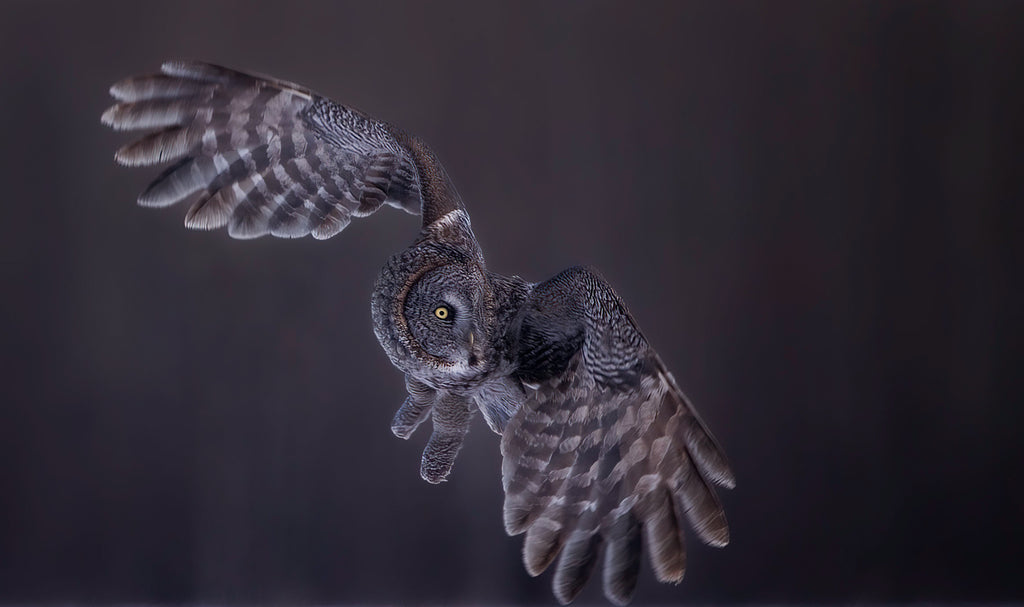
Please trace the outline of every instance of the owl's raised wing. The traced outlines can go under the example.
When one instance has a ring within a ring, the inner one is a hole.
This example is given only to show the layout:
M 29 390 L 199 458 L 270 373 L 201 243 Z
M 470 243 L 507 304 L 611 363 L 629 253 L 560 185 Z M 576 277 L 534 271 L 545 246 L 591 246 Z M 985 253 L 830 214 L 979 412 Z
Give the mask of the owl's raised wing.
M 142 206 L 165 207 L 186 199 L 194 199 L 184 221 L 189 228 L 214 229 L 227 225 L 230 236 L 247 239 L 269 233 L 275 236 L 329 238 L 344 229 L 352 218 L 371 214 L 385 203 L 422 215 L 424 227 L 455 208 L 462 208 L 462 202 L 437 158 L 421 141 L 397 129 L 294 84 L 199 62 L 166 62 L 160 74 L 129 78 L 111 86 L 110 93 L 119 102 L 105 111 L 101 121 L 117 130 L 158 129 L 118 150 L 114 158 L 121 164 L 135 166 L 175 161 L 137 199 Z
M 680 582 L 685 570 L 685 552 L 681 521 L 687 520 L 700 539 L 715 547 L 729 542 L 727 520 L 712 485 L 734 487 L 734 478 L 720 447 L 641 334 L 621 300 L 601 278 L 589 269 L 573 268 L 537 286 L 524 306 L 518 351 L 520 379 L 529 386 L 527 400 L 508 425 L 502 440 L 505 526 L 510 536 L 526 531 L 523 554 L 528 573 L 538 576 L 558 557 L 553 584 L 555 596 L 565 605 L 579 593 L 603 551 L 603 578 L 605 595 L 620 606 L 631 600 L 639 570 L 642 543 L 646 543 L 656 577 L 663 582 Z

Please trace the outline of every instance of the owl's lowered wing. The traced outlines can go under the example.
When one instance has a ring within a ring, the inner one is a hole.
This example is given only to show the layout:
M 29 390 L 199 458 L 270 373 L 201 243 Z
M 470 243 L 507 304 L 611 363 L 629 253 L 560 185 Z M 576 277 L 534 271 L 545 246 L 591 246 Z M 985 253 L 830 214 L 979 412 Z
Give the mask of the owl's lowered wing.
M 424 227 L 463 204 L 435 155 L 421 141 L 397 129 L 294 84 L 199 62 L 166 62 L 158 74 L 126 79 L 110 87 L 111 95 L 119 102 L 104 113 L 101 121 L 118 130 L 157 129 L 152 133 L 119 149 L 114 157 L 121 164 L 134 166 L 176 161 L 139 196 L 141 206 L 163 207 L 192 198 L 184 224 L 192 229 L 215 229 L 227 225 L 230 236 L 249 239 L 269 233 L 275 236 L 329 238 L 344 229 L 352 218 L 371 214 L 385 203 L 422 215 Z
M 504 433 L 502 442 L 505 526 L 509 534 L 526 533 L 522 555 L 529 574 L 538 576 L 558 557 L 553 585 L 556 598 L 566 604 L 579 593 L 603 553 L 603 579 L 605 596 L 621 605 L 631 600 L 639 570 L 642 543 L 646 543 L 656 577 L 663 582 L 680 582 L 685 570 L 685 553 L 682 526 L 684 518 L 704 542 L 718 547 L 729 543 L 727 520 L 712 485 L 732 487 L 735 480 L 721 450 L 654 351 L 648 345 L 619 298 L 601 278 L 589 270 L 573 268 L 536 287 L 524 311 L 519 350 L 521 380 L 535 387 Z

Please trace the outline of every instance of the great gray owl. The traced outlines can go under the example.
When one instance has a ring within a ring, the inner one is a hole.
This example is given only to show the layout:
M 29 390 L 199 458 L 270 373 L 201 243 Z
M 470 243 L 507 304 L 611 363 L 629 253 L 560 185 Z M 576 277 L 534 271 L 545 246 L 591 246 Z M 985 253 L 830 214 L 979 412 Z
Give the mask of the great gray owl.
M 734 478 L 720 447 L 641 332 L 620 298 L 594 270 L 576 267 L 538 284 L 489 272 L 461 198 L 435 155 L 416 137 L 294 84 L 197 62 L 167 62 L 159 74 L 125 79 L 109 90 L 118 103 L 103 113 L 102 122 L 118 130 L 155 129 L 152 133 L 116 151 L 117 162 L 132 166 L 174 162 L 138 197 L 139 205 L 161 208 L 189 198 L 192 203 L 184 219 L 187 227 L 208 230 L 224 227 L 235 238 L 274 236 L 330 238 L 346 227 L 352 218 L 370 215 L 385 203 L 422 216 L 422 229 L 412 245 L 388 259 L 375 284 L 371 305 L 375 334 L 393 364 L 405 373 L 408 396 L 395 415 L 391 431 L 405 439 L 429 416 L 434 428 L 422 456 L 421 477 L 434 484 L 448 478 L 475 409 L 481 411 L 489 427 L 501 436 L 505 528 L 510 535 L 525 533 L 523 556 L 528 573 L 539 576 L 556 558 L 553 592 L 563 604 L 575 598 L 601 559 L 605 594 L 613 603 L 626 604 L 634 594 L 644 542 L 658 580 L 679 583 L 686 567 L 682 521 L 687 520 L 701 540 L 722 547 L 729 539 L 725 515 L 712 485 L 734 487 Z

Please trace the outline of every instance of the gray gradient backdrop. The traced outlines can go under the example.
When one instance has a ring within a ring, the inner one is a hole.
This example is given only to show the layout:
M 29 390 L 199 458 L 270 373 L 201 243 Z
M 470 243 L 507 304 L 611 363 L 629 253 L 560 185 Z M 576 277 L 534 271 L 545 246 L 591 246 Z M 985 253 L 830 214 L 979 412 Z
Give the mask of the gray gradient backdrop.
M 548 578 L 530 579 L 519 562 L 520 540 L 502 532 L 498 439 L 478 422 L 448 484 L 432 487 L 417 477 L 423 434 L 400 442 L 387 429 L 405 388 L 373 338 L 369 314 L 371 284 L 384 259 L 414 238 L 417 219 L 392 210 L 353 224 L 333 241 L 232 241 L 226 234 L 184 231 L 183 208 L 155 211 L 135 207 L 134 197 L 158 171 L 118 169 L 111 154 L 126 138 L 100 126 L 109 84 L 127 75 L 155 70 L 164 58 L 199 58 L 292 79 L 419 134 L 433 145 L 461 190 L 492 269 L 539 281 L 572 264 L 594 264 L 621 293 L 650 340 L 697 404 L 735 464 L 739 488 L 724 495 L 734 543 L 720 552 L 691 541 L 688 577 L 680 587 L 658 585 L 645 570 L 639 602 L 1024 600 L 1019 299 L 1010 300 L 1020 263 L 1024 4 L 1003 2 L 709 3 L 241 3 L 184 1 L 158 3 L 6 2 L 0 22 L 0 182 L 4 194 L 2 380 L 0 396 L 0 601 L 451 602 L 551 603 Z M 593 582 L 582 600 L 601 600 Z

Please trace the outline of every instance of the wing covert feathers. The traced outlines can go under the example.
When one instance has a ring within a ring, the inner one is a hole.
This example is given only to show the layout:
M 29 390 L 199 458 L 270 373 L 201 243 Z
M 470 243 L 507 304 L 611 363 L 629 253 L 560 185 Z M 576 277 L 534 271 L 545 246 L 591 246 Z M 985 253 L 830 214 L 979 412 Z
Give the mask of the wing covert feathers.
M 344 229 L 353 217 L 367 216 L 386 204 L 434 219 L 463 204 L 436 157 L 422 142 L 393 127 L 338 104 L 296 84 L 203 63 L 178 61 L 164 63 L 159 74 L 129 78 L 112 85 L 110 93 L 118 102 L 103 113 L 101 122 L 117 130 L 154 130 L 117 150 L 115 160 L 125 166 L 143 166 L 175 161 L 138 198 L 142 206 L 163 207 L 188 199 L 192 201 L 184 222 L 188 228 L 209 230 L 227 226 L 231 237 L 250 238 L 268 234 L 289 238 L 311 235 L 319 239 L 329 238 Z

